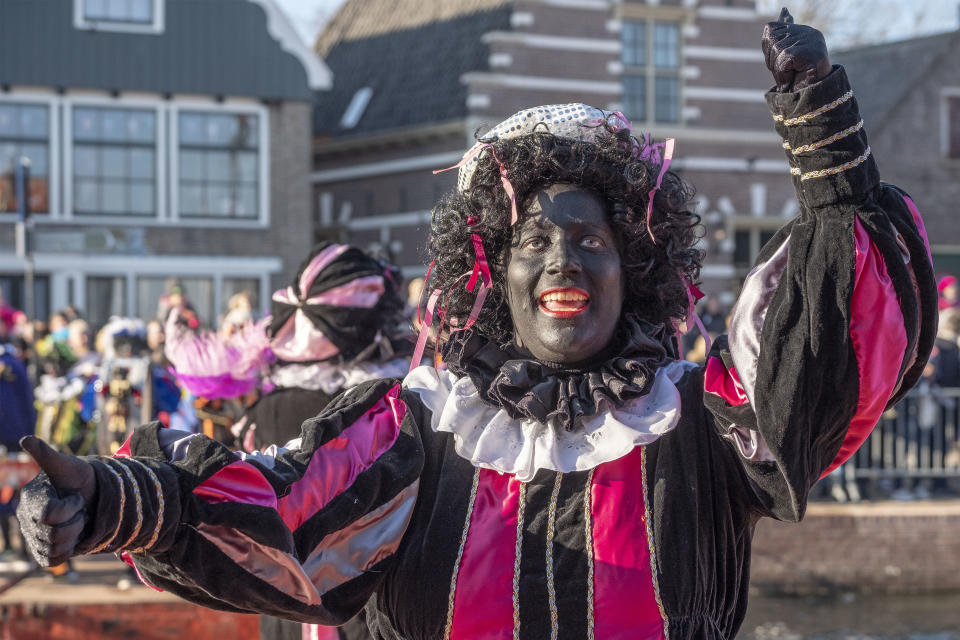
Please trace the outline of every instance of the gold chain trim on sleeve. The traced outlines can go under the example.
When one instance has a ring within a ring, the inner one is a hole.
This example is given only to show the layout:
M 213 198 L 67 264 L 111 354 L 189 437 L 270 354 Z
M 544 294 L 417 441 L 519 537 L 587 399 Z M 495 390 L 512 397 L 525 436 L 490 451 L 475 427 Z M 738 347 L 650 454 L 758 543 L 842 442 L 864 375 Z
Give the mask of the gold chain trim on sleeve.
M 588 626 L 587 633 L 587 640 L 594 640 L 594 554 L 592 528 L 592 486 L 595 468 L 589 471 L 586 481 L 584 500 L 585 544 L 585 551 L 587 558 L 587 622 Z
M 795 149 L 791 149 L 789 142 L 783 141 L 783 148 L 790 150 L 795 155 L 815 150 L 830 144 L 861 130 L 864 124 L 862 119 L 858 123 L 826 138 L 809 144 L 800 146 Z
M 663 622 L 664 630 L 664 639 L 669 640 L 669 620 L 662 603 L 659 586 L 655 540 L 652 522 L 652 515 L 649 496 L 647 478 L 646 447 L 641 445 L 641 461 L 642 489 L 645 513 L 644 518 L 648 543 L 652 576 L 652 580 L 656 602 Z
M 513 582 L 513 617 L 514 621 L 513 636 L 513 640 L 519 640 L 520 632 L 519 603 L 519 587 L 523 533 L 525 507 L 526 483 L 520 483 L 519 491 L 516 534 L 514 571 Z
M 129 468 L 117 459 L 107 458 L 108 464 L 114 464 L 118 466 L 131 484 L 133 488 L 133 492 L 136 510 L 137 521 L 132 533 L 125 543 L 120 546 L 118 550 L 123 550 L 134 541 L 139 534 L 143 523 L 143 506 L 141 494 L 136 478 Z
M 157 497 L 158 505 L 156 526 L 147 544 L 140 548 L 131 550 L 131 553 L 141 553 L 146 551 L 153 547 L 157 541 L 164 521 L 165 509 L 165 499 L 163 493 L 162 486 L 158 477 L 154 471 L 147 465 L 133 458 L 127 458 L 132 462 L 136 463 L 143 467 L 153 482 Z
M 454 609 L 455 597 L 458 575 L 466 541 L 468 536 L 472 514 L 478 489 L 478 485 L 480 474 L 480 468 L 475 468 L 465 521 L 461 536 L 459 547 L 452 574 L 448 602 L 448 606 L 446 622 L 444 633 L 444 639 L 449 640 L 452 628 Z
M 105 462 L 104 466 L 116 479 L 119 485 L 120 490 L 119 507 L 119 514 L 117 526 L 112 535 L 104 542 L 87 552 L 87 554 L 92 554 L 97 553 L 108 547 L 114 540 L 118 534 L 123 521 L 123 517 L 126 499 L 125 494 L 124 482 L 122 477 L 112 467 L 109 463 Z
M 806 114 L 792 118 L 785 119 L 783 115 L 774 115 L 773 118 L 776 122 L 781 122 L 786 126 L 795 126 L 801 124 L 805 124 L 807 121 L 834 109 L 847 101 L 853 97 L 853 91 L 849 90 L 835 100 L 812 111 Z
M 553 545 L 555 534 L 555 528 L 557 504 L 563 473 L 557 472 L 549 503 L 546 538 L 546 567 L 547 587 L 551 626 L 551 640 L 557 640 L 559 631 L 559 622 L 554 575 L 553 556 Z
M 812 171 L 802 174 L 800 169 L 795 167 L 790 169 L 791 174 L 800 176 L 801 181 L 837 174 L 862 164 L 871 155 L 871 148 L 868 146 L 865 152 L 860 156 L 852 160 L 837 166 L 831 167 L 825 169 Z

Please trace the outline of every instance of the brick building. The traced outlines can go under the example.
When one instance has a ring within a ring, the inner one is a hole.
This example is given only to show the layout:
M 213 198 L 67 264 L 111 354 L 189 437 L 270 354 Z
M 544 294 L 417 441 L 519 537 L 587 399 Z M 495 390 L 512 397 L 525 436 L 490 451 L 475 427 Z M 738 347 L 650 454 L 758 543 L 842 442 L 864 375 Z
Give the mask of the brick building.
M 937 270 L 960 275 L 960 227 L 957 223 L 957 204 L 960 200 L 960 71 L 955 62 L 955 53 L 960 45 L 960 30 L 937 35 L 859 48 L 833 54 L 833 59 L 846 67 L 861 108 L 872 150 L 883 178 L 910 192 L 924 217 Z
M 774 18 L 779 6 L 750 0 L 663 0 L 657 1 L 553 0 L 349 0 L 317 40 L 317 50 L 338 77 L 333 93 L 314 110 L 314 226 L 318 237 L 338 236 L 366 246 L 389 247 L 410 273 L 420 272 L 429 211 L 439 195 L 454 185 L 455 172 L 433 176 L 430 170 L 455 164 L 475 135 L 526 106 L 577 101 L 626 113 L 638 131 L 678 138 L 675 167 L 698 188 L 698 211 L 703 215 L 708 258 L 703 277 L 709 291 L 732 292 L 763 242 L 797 210 L 787 166 L 762 95 L 771 82 L 758 45 L 764 23 Z
M 273 0 L 4 0 L 0 5 L 0 172 L 6 173 L 13 158 L 25 155 L 32 161 L 31 200 L 36 222 L 37 315 L 73 303 L 96 325 L 113 313 L 152 317 L 168 276 L 177 276 L 203 319 L 215 321 L 232 293 L 248 289 L 265 306 L 269 292 L 287 279 L 310 246 L 310 121 L 316 91 L 331 88 L 330 70 L 299 38 Z M 16 306 L 23 300 L 22 261 L 14 255 L 14 204 L 7 175 L 0 178 L 0 290 Z

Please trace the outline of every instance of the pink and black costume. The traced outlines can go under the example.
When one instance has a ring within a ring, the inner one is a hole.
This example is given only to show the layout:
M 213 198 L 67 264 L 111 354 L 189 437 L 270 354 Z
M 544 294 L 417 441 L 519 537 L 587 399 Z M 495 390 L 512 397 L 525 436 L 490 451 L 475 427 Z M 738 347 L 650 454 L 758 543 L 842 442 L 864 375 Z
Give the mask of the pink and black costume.
M 403 378 L 366 382 L 342 394 L 303 426 L 302 437 L 268 454 L 237 455 L 213 441 L 148 425 L 135 432 L 116 463 L 92 459 L 101 488 L 90 527 L 77 551 L 139 549 L 130 555 L 146 581 L 204 606 L 338 625 L 365 607 L 372 635 L 381 639 L 492 638 L 539 639 L 734 638 L 746 610 L 752 531 L 762 516 L 799 521 L 812 483 L 853 454 L 886 408 L 915 383 L 934 341 L 937 294 L 922 222 L 911 199 L 880 180 L 845 73 L 838 66 L 825 80 L 795 93 L 767 94 L 791 167 L 802 212 L 765 247 L 738 300 L 728 336 L 717 340 L 704 367 L 676 360 L 672 332 L 627 316 L 616 343 L 575 370 L 526 359 L 470 330 L 455 333 L 445 347 L 446 371 L 420 366 Z M 120 510 L 121 487 L 130 496 L 133 482 L 149 506 L 139 519 L 129 498 Z M 119 463 L 132 473 L 123 479 L 111 469 Z M 158 518 L 157 495 L 165 501 Z

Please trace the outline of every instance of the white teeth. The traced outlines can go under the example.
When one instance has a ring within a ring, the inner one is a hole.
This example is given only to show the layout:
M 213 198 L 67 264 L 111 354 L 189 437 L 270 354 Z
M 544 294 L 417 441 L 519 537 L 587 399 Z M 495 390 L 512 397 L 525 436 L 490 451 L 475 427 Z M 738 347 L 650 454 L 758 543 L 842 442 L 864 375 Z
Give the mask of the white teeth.
M 558 292 L 552 292 L 542 295 L 541 300 L 545 302 L 555 302 L 572 301 L 579 302 L 588 300 L 588 296 L 581 293 L 570 291 L 562 291 Z

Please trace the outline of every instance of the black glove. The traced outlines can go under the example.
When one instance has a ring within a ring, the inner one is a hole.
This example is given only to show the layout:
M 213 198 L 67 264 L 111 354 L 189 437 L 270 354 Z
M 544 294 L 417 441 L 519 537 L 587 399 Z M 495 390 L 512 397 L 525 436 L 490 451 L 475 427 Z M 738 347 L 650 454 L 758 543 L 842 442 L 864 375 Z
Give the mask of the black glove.
M 20 440 L 21 447 L 31 455 L 43 471 L 23 487 L 17 513 L 24 540 L 32 555 L 41 566 L 54 566 L 62 563 L 72 556 L 85 527 L 87 509 L 96 494 L 96 477 L 90 464 L 82 459 L 57 452 L 40 439 L 30 436 Z
M 821 32 L 811 26 L 795 24 L 788 10 L 783 8 L 777 21 L 768 23 L 764 29 L 761 45 L 767 67 L 773 75 L 777 91 L 782 92 L 791 92 L 800 90 L 825 78 L 831 70 L 826 43 Z

